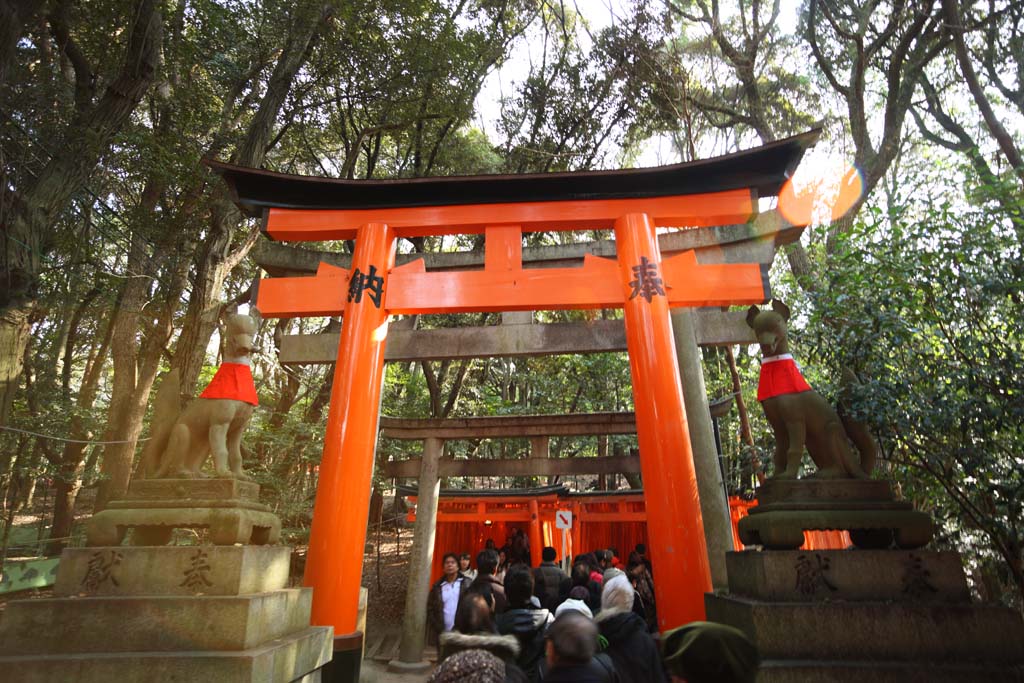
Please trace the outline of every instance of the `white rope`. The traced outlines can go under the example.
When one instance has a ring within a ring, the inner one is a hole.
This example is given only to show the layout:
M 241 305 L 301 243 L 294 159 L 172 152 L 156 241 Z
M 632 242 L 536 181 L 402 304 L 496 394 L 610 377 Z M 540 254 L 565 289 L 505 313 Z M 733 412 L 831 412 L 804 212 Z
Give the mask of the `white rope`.
M 16 432 L 47 439 L 70 443 L 89 444 L 95 445 L 116 444 L 135 443 L 149 440 L 150 437 L 131 440 L 97 441 L 72 439 L 44 434 L 12 427 L 0 425 L 0 429 L 7 431 Z

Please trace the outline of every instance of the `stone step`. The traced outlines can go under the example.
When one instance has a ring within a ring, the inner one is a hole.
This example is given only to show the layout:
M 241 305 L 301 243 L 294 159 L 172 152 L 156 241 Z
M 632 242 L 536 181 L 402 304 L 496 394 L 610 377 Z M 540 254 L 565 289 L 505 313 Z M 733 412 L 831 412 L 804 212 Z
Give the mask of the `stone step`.
M 284 546 L 206 546 L 158 546 L 87 548 L 70 548 L 63 551 L 54 592 L 55 596 L 99 596 L 194 595 L 227 596 L 268 592 L 286 588 L 288 581 L 291 550 Z
M 939 665 L 923 662 L 892 662 L 870 661 L 849 662 L 831 661 L 789 661 L 770 660 L 762 662 L 756 679 L 757 683 L 806 683 L 811 680 L 817 683 L 902 683 L 1024 683 L 1024 667 L 1009 665 L 995 665 L 963 663 L 950 663 Z
M 52 683 L 56 681 L 73 681 L 77 683 L 98 683 L 146 681 L 207 681 L 221 683 L 275 683 L 292 682 L 313 683 L 320 680 L 319 669 L 329 661 L 332 655 L 333 634 L 331 627 L 308 627 L 300 631 L 249 649 L 240 651 L 206 652 L 202 651 L 106 653 L 47 655 L 27 655 L 0 657 L 0 670 L 4 671 L 3 680 L 7 683 Z
M 1024 664 L 1024 625 L 1019 614 L 1011 609 L 993 605 L 936 603 L 926 604 L 883 602 L 759 602 L 735 596 L 706 594 L 705 601 L 708 620 L 731 625 L 743 631 L 755 641 L 764 659 L 870 661 L 971 662 Z
M 970 596 L 959 555 L 953 552 L 879 550 L 793 550 L 727 552 L 726 557 L 730 594 L 768 601 L 784 601 L 803 602 L 825 600 L 863 601 L 970 602 Z
M 306 629 L 310 620 L 312 588 L 282 590 L 243 596 L 179 596 L 54 598 L 14 601 L 8 604 L 0 624 L 0 655 L 9 655 L 208 650 L 229 651 L 250 649 L 277 638 Z

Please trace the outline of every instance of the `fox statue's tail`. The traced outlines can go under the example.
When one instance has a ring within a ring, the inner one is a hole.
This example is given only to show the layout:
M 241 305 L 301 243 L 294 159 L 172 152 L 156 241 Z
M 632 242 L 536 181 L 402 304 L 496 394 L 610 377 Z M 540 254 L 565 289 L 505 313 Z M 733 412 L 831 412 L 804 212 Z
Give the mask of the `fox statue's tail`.
M 860 454 L 860 468 L 865 474 L 870 475 L 878 457 L 879 447 L 874 437 L 871 433 L 866 424 L 849 416 L 848 404 L 850 388 L 858 383 L 856 376 L 849 368 L 843 368 L 840 387 L 840 398 L 838 402 L 837 411 L 849 440 L 853 442 Z
M 178 369 L 172 369 L 164 378 L 153 402 L 153 414 L 151 422 L 149 439 L 143 450 L 135 476 L 139 479 L 151 478 L 159 468 L 161 456 L 165 451 L 171 430 L 180 414 L 180 375 Z

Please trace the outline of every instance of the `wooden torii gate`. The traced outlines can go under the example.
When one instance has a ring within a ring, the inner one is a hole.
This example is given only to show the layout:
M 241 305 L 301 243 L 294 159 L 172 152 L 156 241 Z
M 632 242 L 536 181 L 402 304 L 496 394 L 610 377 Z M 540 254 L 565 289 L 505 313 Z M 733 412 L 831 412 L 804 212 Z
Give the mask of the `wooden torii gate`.
M 669 308 L 763 303 L 770 296 L 766 267 L 759 264 L 700 264 L 691 250 L 662 260 L 656 228 L 696 228 L 747 222 L 757 213 L 759 196 L 775 196 L 819 133 L 812 132 L 716 159 L 651 169 L 507 176 L 484 176 L 381 181 L 350 181 L 300 177 L 209 162 L 226 180 L 242 210 L 263 215 L 266 235 L 280 241 L 356 240 L 350 269 L 322 264 L 315 277 L 263 279 L 256 302 L 264 317 L 343 315 L 304 581 L 314 589 L 312 623 L 334 626 L 336 661 L 361 648 L 362 636 L 357 630 L 358 602 L 389 315 L 555 309 L 623 308 L 626 328 L 652 560 L 670 580 L 658 581 L 659 626 L 664 629 L 705 618 L 703 597 L 712 587 Z M 617 259 L 586 256 L 581 268 L 523 269 L 521 257 L 524 231 L 614 229 Z M 427 273 L 421 260 L 395 267 L 396 238 L 482 233 L 485 238 L 484 269 Z

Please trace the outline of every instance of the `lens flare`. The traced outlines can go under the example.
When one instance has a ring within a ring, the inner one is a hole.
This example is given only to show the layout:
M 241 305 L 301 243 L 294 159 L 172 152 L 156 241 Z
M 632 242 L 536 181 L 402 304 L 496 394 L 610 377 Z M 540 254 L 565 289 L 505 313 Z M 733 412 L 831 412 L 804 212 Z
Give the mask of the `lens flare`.
M 794 176 L 786 181 L 778 197 L 778 210 L 792 225 L 804 225 L 833 222 L 844 216 L 860 199 L 863 193 L 864 184 L 860 171 L 853 165 L 831 161 L 800 168 Z

